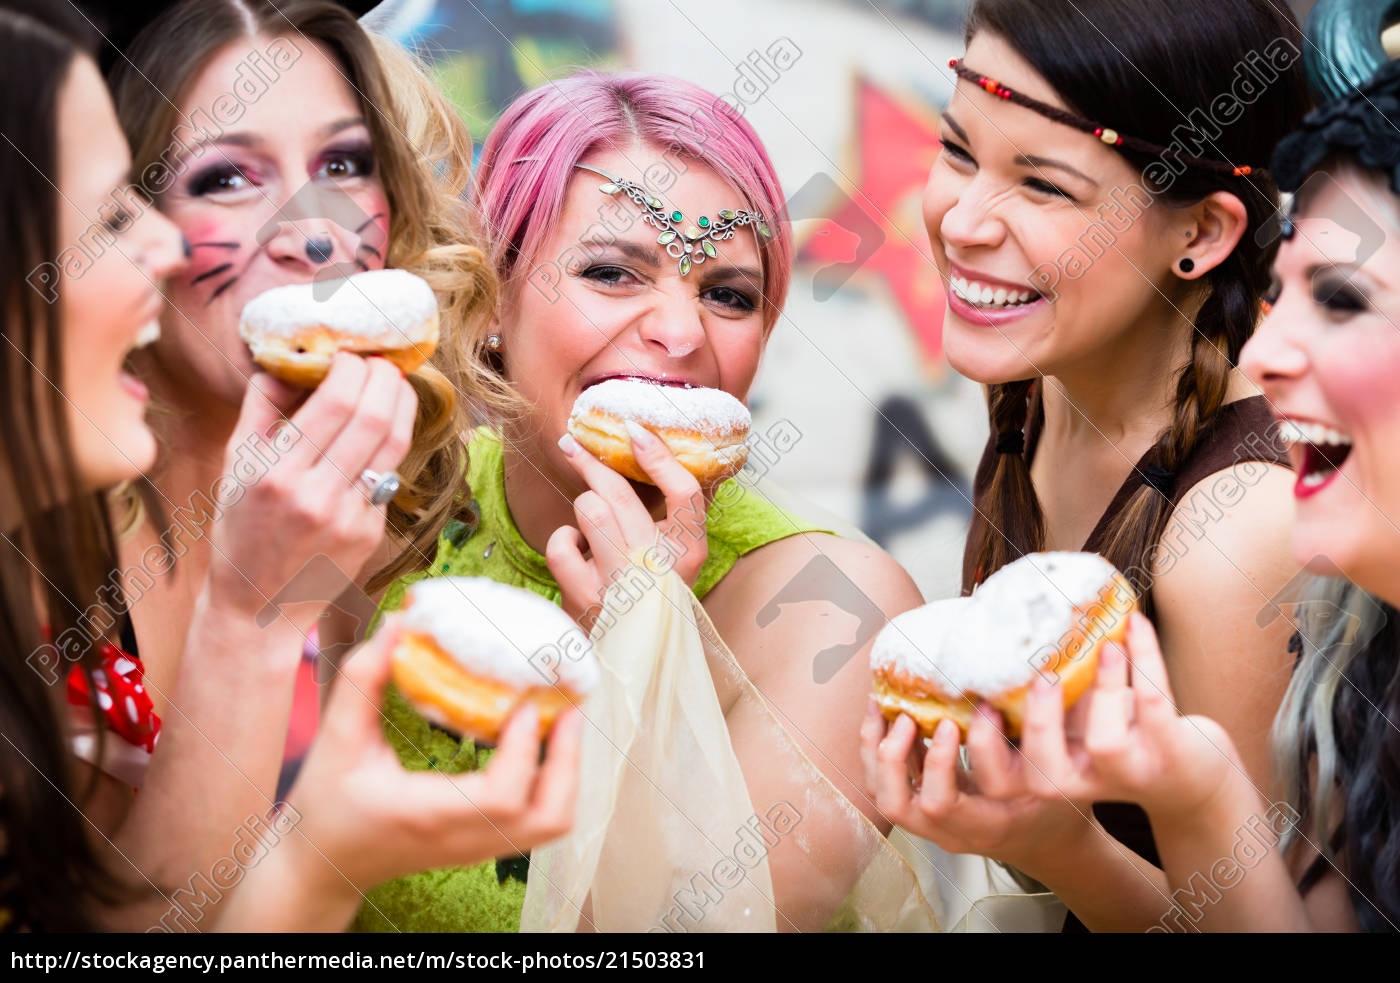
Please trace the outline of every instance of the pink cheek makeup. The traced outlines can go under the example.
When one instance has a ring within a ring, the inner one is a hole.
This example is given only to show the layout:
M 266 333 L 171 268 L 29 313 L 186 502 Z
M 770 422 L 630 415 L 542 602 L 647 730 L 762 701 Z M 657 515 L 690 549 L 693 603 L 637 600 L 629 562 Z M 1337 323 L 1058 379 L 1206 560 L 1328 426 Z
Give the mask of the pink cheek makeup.
M 189 244 L 191 258 L 181 276 L 182 280 L 191 287 L 207 293 L 204 303 L 208 306 L 238 280 L 243 231 L 228 223 L 203 222 L 189 225 L 182 229 Z

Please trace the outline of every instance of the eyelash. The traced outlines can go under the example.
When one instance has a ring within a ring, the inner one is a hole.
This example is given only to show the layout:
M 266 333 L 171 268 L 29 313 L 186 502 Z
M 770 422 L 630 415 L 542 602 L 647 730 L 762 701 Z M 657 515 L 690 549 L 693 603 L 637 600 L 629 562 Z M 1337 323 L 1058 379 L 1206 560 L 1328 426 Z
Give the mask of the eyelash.
M 220 187 L 219 182 L 239 180 L 251 185 L 250 179 L 235 165 L 225 163 L 215 165 L 195 176 L 190 183 L 190 195 L 200 196 L 244 190 L 241 188 Z
M 328 152 L 325 157 L 325 163 L 318 169 L 317 174 L 323 173 L 331 163 L 338 161 L 350 161 L 354 166 L 356 173 L 349 175 L 334 177 L 335 181 L 369 177 L 374 173 L 374 156 L 369 146 L 358 146 L 339 149 Z
M 727 301 L 715 299 L 717 303 L 736 312 L 749 313 L 757 310 L 757 302 L 745 292 L 726 286 L 715 286 L 706 291 L 707 294 L 724 294 L 731 295 L 732 299 Z M 610 286 L 620 285 L 622 281 L 617 278 L 607 276 L 604 274 L 619 274 L 623 276 L 632 276 L 629 272 L 620 267 L 611 265 L 601 265 L 588 268 L 577 275 Z
M 368 146 L 337 149 L 327 153 L 316 174 L 335 180 L 348 180 L 370 177 L 374 172 L 374 155 Z M 195 176 L 191 181 L 190 192 L 194 197 L 245 190 L 243 186 L 237 187 L 221 186 L 221 182 L 243 181 L 245 185 L 254 183 L 239 167 L 230 163 L 220 163 Z M 348 162 L 355 172 L 347 175 L 331 175 L 325 172 L 332 163 Z
M 1041 194 L 1061 198 L 1072 203 L 1078 201 L 1075 197 L 1063 189 L 1051 183 L 1038 178 L 1028 178 L 1025 183 L 1027 187 Z M 942 148 L 961 163 L 976 166 L 975 160 L 966 149 L 946 139 L 939 139 Z
M 1367 307 L 1366 298 L 1346 283 L 1333 280 L 1319 280 L 1314 283 L 1312 290 L 1314 302 L 1327 309 L 1330 313 L 1341 316 L 1347 316 L 1364 311 Z

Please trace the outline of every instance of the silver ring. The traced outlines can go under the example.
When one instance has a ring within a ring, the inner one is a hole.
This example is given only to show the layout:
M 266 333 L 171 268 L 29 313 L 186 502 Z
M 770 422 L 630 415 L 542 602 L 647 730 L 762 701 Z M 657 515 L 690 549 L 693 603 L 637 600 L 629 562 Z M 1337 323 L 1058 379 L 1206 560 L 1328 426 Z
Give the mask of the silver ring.
M 401 483 L 400 479 L 396 472 L 391 471 L 382 475 L 370 469 L 365 469 L 362 473 L 360 481 L 369 489 L 371 504 L 375 506 L 383 505 L 393 500 L 400 489 Z

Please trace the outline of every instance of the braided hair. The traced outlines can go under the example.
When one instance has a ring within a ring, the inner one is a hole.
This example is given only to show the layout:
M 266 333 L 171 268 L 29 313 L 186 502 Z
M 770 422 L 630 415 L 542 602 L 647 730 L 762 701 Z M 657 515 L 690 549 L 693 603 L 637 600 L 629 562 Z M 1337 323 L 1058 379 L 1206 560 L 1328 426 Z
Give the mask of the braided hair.
M 1103 555 L 1130 576 L 1150 613 L 1151 555 L 1171 515 L 1170 476 L 1180 471 L 1208 434 L 1224 404 L 1232 370 L 1256 324 L 1277 242 L 1257 234 L 1278 211 L 1278 190 L 1268 172 L 1258 167 L 1242 175 L 1227 167 L 1185 166 L 1170 183 L 1153 176 L 1166 173 L 1162 158 L 1139 148 L 1177 144 L 1191 107 L 1208 107 L 1231 88 L 1237 68 L 1269 51 L 1300 51 L 1303 42 L 1296 22 L 1285 6 L 1261 0 L 1143 0 L 1129 6 L 1113 0 L 1085 0 L 1066 6 L 1027 0 L 979 0 L 968 17 L 967 40 L 981 31 L 992 31 L 1039 71 L 1076 115 L 1132 129 L 1135 138 L 1114 148 L 1144 174 L 1144 185 L 1169 206 L 1191 205 L 1220 190 L 1237 195 L 1245 208 L 1249 225 L 1233 252 L 1203 278 L 1210 289 L 1194 318 L 1189 361 L 1178 372 L 1172 419 L 1144 458 L 1144 472 L 1151 476 L 1109 523 Z M 1023 454 L 999 453 L 984 459 L 976 484 L 982 489 L 964 556 L 963 587 L 966 592 L 1009 561 L 1044 547 L 1044 519 Z M 1205 141 L 1200 154 L 1235 163 L 1257 159 L 1260 147 L 1272 147 L 1304 113 L 1308 102 L 1300 56 L 1293 58 L 1234 120 Z M 1041 409 L 1036 379 L 989 386 L 989 416 L 993 434 L 1023 433 Z

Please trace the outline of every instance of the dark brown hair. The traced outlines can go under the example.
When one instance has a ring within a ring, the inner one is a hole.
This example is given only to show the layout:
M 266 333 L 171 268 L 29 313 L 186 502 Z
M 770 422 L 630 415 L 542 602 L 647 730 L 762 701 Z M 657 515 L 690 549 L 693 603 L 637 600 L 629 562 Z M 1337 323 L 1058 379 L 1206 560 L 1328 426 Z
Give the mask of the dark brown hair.
M 1235 83 L 1237 70 L 1285 43 L 1296 55 L 1233 122 L 1206 132 L 1199 154 L 1232 163 L 1255 165 L 1301 118 L 1307 107 L 1299 27 L 1284 3 L 1260 0 L 1080 0 L 1071 6 L 1032 0 L 979 0 L 968 18 L 967 40 L 983 30 L 997 35 L 1028 61 L 1074 112 L 1165 148 L 1174 145 L 1194 108 L 1208 108 Z M 1255 326 L 1276 243 L 1257 234 L 1278 207 L 1278 190 L 1264 169 L 1246 176 L 1189 166 L 1166 185 L 1153 179 L 1165 169 L 1148 167 L 1156 158 L 1120 146 L 1123 156 L 1145 175 L 1143 185 L 1168 206 L 1190 205 L 1219 190 L 1238 195 L 1248 214 L 1248 226 L 1233 252 L 1208 274 L 1208 292 L 1194 320 L 1190 361 L 1178 373 L 1173 422 L 1160 434 L 1143 465 L 1172 475 L 1180 470 L 1212 425 L 1225 399 L 1230 373 Z M 979 496 L 964 557 L 963 586 L 967 592 L 1005 563 L 1044 547 L 1044 519 L 1023 455 L 998 452 L 984 461 L 978 477 Z M 1128 575 L 1150 611 L 1151 555 L 1171 513 L 1170 497 L 1144 482 L 1107 528 L 1103 555 Z M 988 403 L 992 434 L 1022 433 L 1040 412 L 1037 379 L 990 385 Z M 971 65 L 971 69 L 996 76 L 996 66 Z
M 58 100 L 75 64 L 91 50 L 81 27 L 58 19 L 65 12 L 7 2 L 0 10 L 0 128 L 0 172 L 6 176 L 0 200 L 0 334 L 0 368 L 4 378 L 3 453 L 0 499 L 5 505 L 0 567 L 0 717 L 6 728 L 0 747 L 0 829 L 5 836 L 2 855 L 16 882 L 2 887 L 16 927 L 68 930 L 90 927 L 93 900 L 117 900 L 121 888 L 89 839 L 70 770 L 72 761 L 62 721 L 68 660 L 32 659 L 35 654 L 56 652 L 45 640 L 80 631 L 80 617 L 102 603 L 98 589 L 113 566 L 114 548 L 102 497 L 83 485 L 70 436 L 66 401 L 57 384 L 63 377 L 63 337 L 57 308 L 26 282 L 25 274 L 58 254 L 58 193 L 51 181 L 58 172 Z M 89 675 L 97 659 L 95 647 L 83 644 L 77 661 Z

